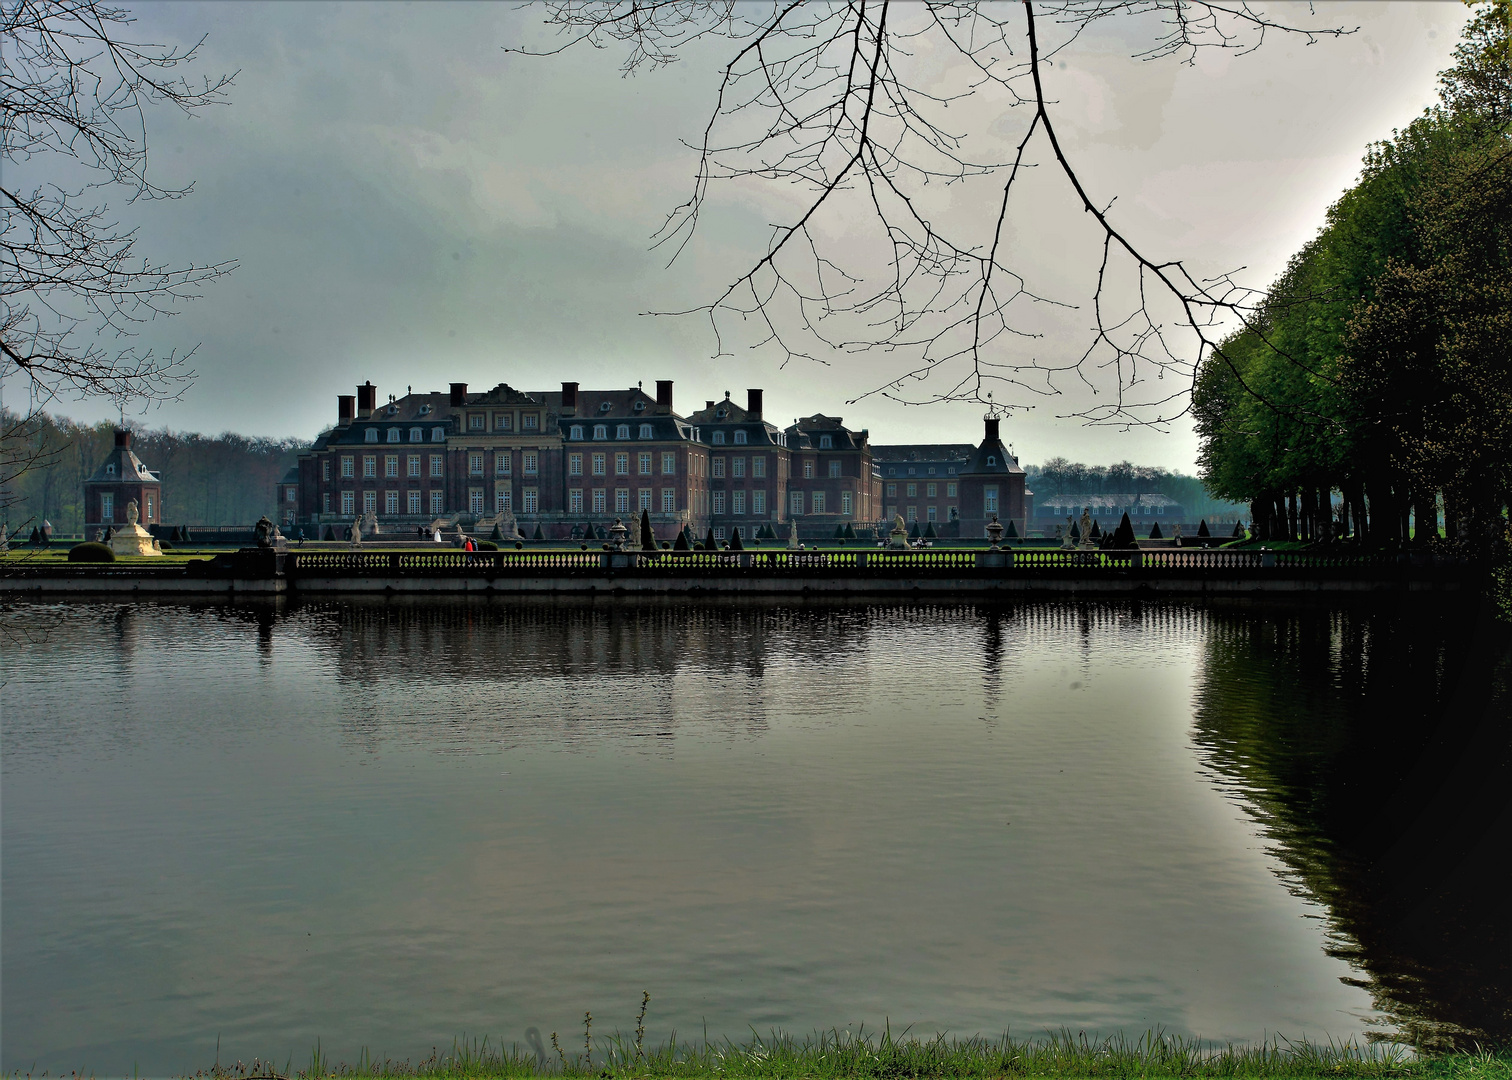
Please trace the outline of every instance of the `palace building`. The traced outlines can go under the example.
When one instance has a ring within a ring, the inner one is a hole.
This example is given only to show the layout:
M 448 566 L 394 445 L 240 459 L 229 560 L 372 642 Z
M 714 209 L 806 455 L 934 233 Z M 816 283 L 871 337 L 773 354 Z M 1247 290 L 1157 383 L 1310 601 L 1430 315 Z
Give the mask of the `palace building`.
M 311 528 L 315 536 L 366 515 L 384 531 L 410 530 L 442 521 L 472 525 L 512 517 L 523 534 L 561 540 L 646 511 L 658 540 L 670 540 L 684 528 L 726 539 L 737 531 L 748 540 L 762 525 L 785 531 L 796 521 L 803 538 L 828 537 L 845 524 L 871 526 L 906 507 L 911 519 L 960 522 L 960 536 L 980 536 L 992 514 L 1024 514 L 1023 474 L 998 441 L 995 420 L 990 420 L 985 443 L 926 449 L 950 451 L 924 464 L 903 458 L 917 447 L 872 448 L 867 430 L 848 430 L 841 418 L 815 414 L 781 429 L 763 416 L 761 389 L 748 390 L 744 407 L 726 395 L 685 416 L 674 410 L 672 380 L 661 380 L 652 396 L 641 388 L 592 390 L 564 381 L 556 391 L 525 391 L 503 383 L 480 393 L 454 382 L 446 393 L 410 391 L 381 403 L 371 381 L 338 398 L 336 424 L 318 437 L 278 485 L 279 517 L 286 527 Z M 904 480 L 882 475 L 887 467 L 940 469 Z M 929 496 L 896 496 L 896 484 L 929 488 Z
M 160 524 L 162 519 L 162 494 L 160 479 L 147 468 L 132 450 L 132 431 L 124 429 L 116 429 L 112 450 L 84 483 L 84 525 L 86 538 L 92 538 L 96 530 L 118 528 L 127 522 L 127 506 L 132 501 L 137 501 L 140 525 L 145 528 Z

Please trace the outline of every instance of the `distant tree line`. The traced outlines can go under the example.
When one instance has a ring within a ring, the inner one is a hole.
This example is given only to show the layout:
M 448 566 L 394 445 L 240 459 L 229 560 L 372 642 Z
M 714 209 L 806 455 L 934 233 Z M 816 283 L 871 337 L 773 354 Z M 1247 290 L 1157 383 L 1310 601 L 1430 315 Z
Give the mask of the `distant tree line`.
M 1512 177 L 1512 58 L 1508 0 L 1479 5 L 1455 53 L 1456 66 L 1440 74 L 1440 102 L 1388 141 L 1370 146 L 1359 182 L 1331 207 L 1320 233 L 1294 256 L 1255 321 L 1226 341 L 1200 371 L 1193 398 L 1202 476 L 1215 495 L 1248 502 L 1262 538 L 1316 538 L 1348 531 L 1373 544 L 1437 538 L 1441 519 L 1451 537 L 1484 546 L 1502 544 L 1512 479 Z
M 140 428 L 127 424 L 133 431 L 133 451 L 162 481 L 162 520 L 169 525 L 244 525 L 276 512 L 276 485 L 308 443 L 299 440 L 250 437 L 227 432 L 218 436 Z M 82 424 L 41 412 L 22 418 L 7 412 L 0 414 L 0 425 L 12 433 L 5 446 L 7 456 L 25 459 L 10 463 L 1 514 L 13 532 L 48 520 L 60 534 L 77 534 L 83 531 L 83 484 L 113 447 L 115 423 Z
M 1072 462 L 1062 457 L 1055 457 L 1039 465 L 1025 465 L 1027 487 L 1035 493 L 1037 503 L 1057 495 L 1089 495 L 1135 493 L 1163 493 L 1181 505 L 1193 518 L 1232 513 L 1236 508 L 1234 503 L 1213 497 L 1200 478 L 1160 467 L 1142 466 L 1125 461 L 1105 466 Z

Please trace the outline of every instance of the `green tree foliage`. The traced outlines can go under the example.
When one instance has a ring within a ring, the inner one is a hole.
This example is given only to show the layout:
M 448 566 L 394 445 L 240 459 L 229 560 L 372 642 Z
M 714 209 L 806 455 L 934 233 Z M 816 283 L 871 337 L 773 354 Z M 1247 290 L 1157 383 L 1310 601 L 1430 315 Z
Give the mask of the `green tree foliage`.
M 263 515 L 275 515 L 276 484 L 293 464 L 305 443 L 289 439 L 277 440 L 226 433 L 216 436 L 161 430 L 134 430 L 133 451 L 162 480 L 162 520 L 172 525 L 249 525 Z M 5 512 L 11 530 L 48 519 L 59 534 L 79 534 L 83 528 L 83 484 L 113 447 L 113 423 L 87 425 L 39 412 L 23 419 L 7 412 L 0 414 L 0 424 L 14 433 L 7 447 L 28 455 L 34 463 L 10 481 Z
M 1512 373 L 1507 346 L 1512 317 L 1512 66 L 1509 62 L 1509 0 L 1480 4 L 1455 54 L 1456 66 L 1441 74 L 1441 102 L 1392 138 L 1369 148 L 1359 182 L 1331 207 L 1322 230 L 1291 260 L 1256 319 L 1229 339 L 1199 373 L 1193 397 L 1203 479 L 1215 496 L 1248 503 L 1261 538 L 1321 538 L 1347 531 L 1375 543 L 1437 537 L 1441 510 L 1451 534 L 1482 546 L 1501 536 L 1512 483 Z M 1343 496 L 1337 516 L 1331 506 L 1334 491 Z

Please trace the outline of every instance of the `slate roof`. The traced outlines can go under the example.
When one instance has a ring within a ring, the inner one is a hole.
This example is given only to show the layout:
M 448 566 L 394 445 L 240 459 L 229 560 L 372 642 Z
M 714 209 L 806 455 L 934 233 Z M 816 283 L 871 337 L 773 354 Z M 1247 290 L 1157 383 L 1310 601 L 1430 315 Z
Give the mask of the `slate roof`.
M 796 450 L 819 448 L 818 435 L 832 435 L 833 446 L 829 449 L 840 450 L 855 450 L 867 445 L 869 438 L 869 431 L 854 432 L 843 426 L 843 418 L 816 414 L 810 417 L 798 419 L 796 423 L 786 428 L 787 447 Z
M 753 414 L 727 397 L 721 401 L 707 402 L 704 408 L 687 416 L 688 422 L 699 428 L 701 441 L 705 444 L 711 444 L 711 433 L 703 429 L 721 430 L 727 434 L 727 444 L 736 430 L 745 430 L 748 444 L 783 446 L 781 429 Z
M 88 480 L 89 483 L 107 483 L 130 482 L 160 483 L 160 479 L 146 467 L 131 449 L 115 446 L 107 455 Z M 109 470 L 112 464 L 116 467 L 114 471 Z

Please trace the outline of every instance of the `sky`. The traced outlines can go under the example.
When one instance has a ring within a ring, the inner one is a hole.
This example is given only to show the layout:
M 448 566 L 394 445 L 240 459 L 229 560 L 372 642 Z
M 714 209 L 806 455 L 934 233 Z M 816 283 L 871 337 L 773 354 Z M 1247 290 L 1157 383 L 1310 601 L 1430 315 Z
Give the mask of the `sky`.
M 335 420 L 336 396 L 369 379 L 381 397 L 456 383 L 548 391 L 566 380 L 601 389 L 675 379 L 675 407 L 688 413 L 710 399 L 764 387 L 767 418 L 780 423 L 822 411 L 884 443 L 978 441 L 983 407 L 969 402 L 911 406 L 875 395 L 852 401 L 901 372 L 908 356 L 842 353 L 792 362 L 737 337 L 720 357 L 706 319 L 644 315 L 704 303 L 760 253 L 765 226 L 796 207 L 794 191 L 744 181 L 717 189 L 694 242 L 672 266 L 650 237 L 690 189 L 697 157 L 683 144 L 701 132 L 728 42 L 696 50 L 672 67 L 622 78 L 622 51 L 580 48 L 552 58 L 505 52 L 509 46 L 551 46 L 541 7 L 496 3 L 133 3 L 138 39 L 184 43 L 206 36 L 193 73 L 237 72 L 229 103 L 187 119 L 161 112 L 148 116 L 152 171 L 160 184 L 195 184 L 189 199 L 120 208 L 152 258 L 239 263 L 178 316 L 144 325 L 140 343 L 164 352 L 194 347 L 195 382 L 184 396 L 135 417 L 148 427 L 310 438 Z M 1355 180 L 1367 142 L 1388 137 L 1429 105 L 1468 12 L 1460 3 L 1269 5 L 1281 19 L 1359 30 L 1310 45 L 1279 35 L 1248 55 L 1201 53 L 1194 64 L 1134 58 L 1151 26 L 1109 19 L 1063 51 L 1045 79 L 1062 140 L 1094 198 L 1113 201 L 1115 221 L 1151 253 L 1263 288 L 1321 224 L 1328 205 Z M 1159 429 L 1092 427 L 1067 414 L 1089 403 L 1073 389 L 1060 398 L 1020 397 L 1003 430 L 1025 464 L 1059 456 L 1095 463 L 1123 460 L 1196 472 L 1197 441 L 1185 419 Z M 1051 294 L 1076 302 L 1097 262 L 1081 214 L 1040 172 L 1009 231 L 1024 266 Z M 1067 359 L 1087 347 L 1085 304 L 1042 322 L 1040 339 L 1003 343 L 1004 358 Z M 981 96 L 953 113 L 984 156 L 1011 148 L 1022 118 Z M 993 191 L 965 186 L 931 193 L 942 221 L 968 229 L 996 210 Z M 865 251 L 862 219 L 839 214 L 826 228 L 838 250 Z M 115 415 L 109 402 L 54 400 L 49 411 L 89 421 Z M 960 76 L 944 58 L 925 56 L 941 86 Z

